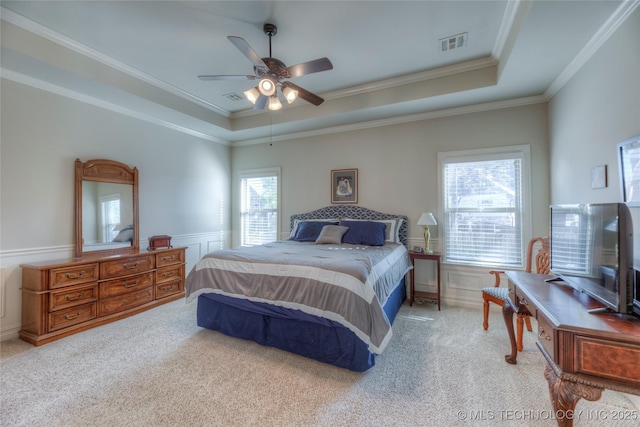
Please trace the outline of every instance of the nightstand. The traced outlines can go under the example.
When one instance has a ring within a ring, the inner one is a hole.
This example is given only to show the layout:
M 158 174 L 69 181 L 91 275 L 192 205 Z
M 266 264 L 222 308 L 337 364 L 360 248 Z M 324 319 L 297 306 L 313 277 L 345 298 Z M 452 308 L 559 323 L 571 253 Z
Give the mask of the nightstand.
M 441 253 L 434 252 L 432 253 L 422 253 L 409 251 L 410 260 L 414 268 L 410 270 L 410 306 L 412 306 L 415 297 L 430 299 L 437 301 L 438 309 L 440 312 L 440 271 Z M 437 274 L 437 292 L 427 292 L 415 291 L 414 272 L 415 268 L 415 259 L 420 260 L 428 260 L 436 262 Z

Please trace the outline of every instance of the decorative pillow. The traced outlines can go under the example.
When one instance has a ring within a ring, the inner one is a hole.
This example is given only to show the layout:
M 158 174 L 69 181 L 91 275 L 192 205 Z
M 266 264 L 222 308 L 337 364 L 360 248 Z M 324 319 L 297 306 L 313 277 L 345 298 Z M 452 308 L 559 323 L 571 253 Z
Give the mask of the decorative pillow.
M 325 225 L 322 229 L 319 236 L 314 243 L 319 244 L 341 244 L 343 235 L 348 231 L 348 227 L 337 225 Z
M 289 240 L 293 240 L 296 234 L 297 229 L 300 224 L 304 222 L 329 222 L 337 225 L 340 220 L 337 218 L 330 218 L 324 219 L 320 218 L 322 219 L 295 219 L 293 225 L 292 229 L 290 233 Z
M 324 226 L 329 225 L 338 225 L 338 222 L 306 221 L 299 223 L 297 228 L 295 236 L 290 240 L 299 241 L 309 241 L 313 242 L 317 240 Z
M 358 244 L 373 246 L 382 246 L 385 242 L 386 224 L 380 222 L 370 221 L 341 221 L 339 225 L 349 227 L 342 240 L 343 243 Z
M 361 221 L 378 222 L 386 224 L 385 235 L 385 242 L 389 242 L 401 244 L 399 236 L 399 231 L 402 224 L 404 220 L 403 218 L 387 219 L 381 220 L 364 220 L 358 219 L 344 218 L 343 221 Z
M 133 237 L 133 224 L 122 229 L 119 233 L 112 241 L 115 242 L 123 242 L 132 241 Z

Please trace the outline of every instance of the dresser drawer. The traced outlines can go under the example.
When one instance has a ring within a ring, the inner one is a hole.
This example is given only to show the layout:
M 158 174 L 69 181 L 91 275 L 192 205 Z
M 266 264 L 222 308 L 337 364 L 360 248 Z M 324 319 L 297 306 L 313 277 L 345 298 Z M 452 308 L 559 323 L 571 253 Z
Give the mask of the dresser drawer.
M 111 314 L 120 312 L 146 303 L 154 300 L 154 289 L 152 285 L 150 287 L 123 295 L 102 299 L 99 301 L 99 316 L 105 316 Z
M 538 326 L 538 339 L 552 359 L 557 362 L 557 356 L 555 353 L 555 348 L 554 331 L 550 324 L 544 316 L 538 316 L 537 320 Z
M 576 348 L 576 372 L 589 375 L 602 377 L 618 381 L 631 383 L 636 387 L 640 387 L 640 369 L 638 369 L 638 361 L 640 361 L 640 344 L 631 342 L 624 342 L 620 341 L 616 342 L 607 341 L 593 337 L 583 336 L 578 335 L 574 336 Z
M 143 289 L 153 284 L 153 272 L 147 272 L 147 273 L 105 281 L 100 283 L 100 298 L 106 298 L 125 294 Z
M 86 264 L 73 266 L 69 266 L 52 269 L 49 272 L 50 289 L 52 289 L 85 283 L 98 280 L 99 269 L 98 268 L 98 263 L 93 263 L 91 264 Z
M 184 263 L 184 255 L 185 253 L 183 249 L 178 250 L 164 251 L 155 255 L 156 259 L 156 267 L 158 268 L 170 265 Z
M 81 305 L 50 313 L 49 316 L 49 332 L 54 331 L 84 322 L 96 318 L 96 302 Z
M 174 280 L 183 276 L 184 265 L 181 264 L 159 269 L 156 272 L 156 283 L 163 283 Z
M 181 278 L 167 282 L 156 284 L 156 299 L 159 299 L 182 292 L 183 288 L 183 282 Z
M 112 261 L 104 262 L 100 263 L 100 279 L 106 279 L 146 272 L 146 271 L 154 269 L 155 265 L 155 256 L 150 254 L 142 256 L 125 258 Z
M 524 312 L 525 313 L 528 311 L 531 315 L 531 316 L 535 318 L 537 313 L 536 314 L 536 309 L 534 305 L 529 302 L 527 298 L 520 290 L 516 290 L 515 296 L 515 300 L 517 304 L 520 313 Z
M 50 312 L 78 305 L 96 301 L 98 297 L 98 287 L 97 282 L 89 286 L 70 287 L 56 291 L 50 292 L 49 305 Z

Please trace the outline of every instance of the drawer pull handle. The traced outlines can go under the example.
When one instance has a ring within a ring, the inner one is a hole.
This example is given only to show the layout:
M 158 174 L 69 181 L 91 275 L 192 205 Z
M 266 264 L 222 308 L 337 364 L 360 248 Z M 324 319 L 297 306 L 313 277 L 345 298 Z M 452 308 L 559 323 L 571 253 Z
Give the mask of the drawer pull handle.
M 82 312 L 83 311 L 78 311 L 78 313 L 74 315 L 68 315 L 70 314 L 65 315 L 65 319 L 68 320 L 73 320 L 81 316 Z
M 165 261 L 171 261 L 175 259 L 175 256 L 171 255 L 173 256 L 168 256 L 162 257 L 162 260 Z
M 551 336 L 546 333 L 544 329 L 545 328 L 540 327 L 539 333 L 539 337 L 545 339 L 549 341 L 551 341 Z
M 176 288 L 173 284 L 172 286 L 167 286 L 161 287 L 161 290 L 164 292 L 168 292 L 174 290 Z
M 519 303 L 526 306 L 528 305 L 528 301 L 524 298 L 520 298 L 519 301 Z
M 85 295 L 85 291 L 83 291 L 81 292 L 75 296 L 67 295 L 65 297 L 67 301 L 75 301 L 81 298 Z
M 81 271 L 76 275 L 74 275 L 70 273 L 66 273 L 65 276 L 68 279 L 76 279 L 81 278 L 87 273 L 84 271 L 85 270 Z
M 172 272 L 166 272 L 162 274 L 163 278 L 165 278 L 173 276 L 173 272 L 174 274 L 173 270 Z
M 139 283 L 139 279 L 138 279 L 133 283 L 128 283 L 126 282 L 122 283 L 122 286 L 125 288 L 131 288 L 137 286 Z
M 127 264 L 124 264 L 123 267 L 125 269 L 134 269 L 138 267 L 140 263 L 141 262 L 136 262 L 136 263 L 131 265 Z

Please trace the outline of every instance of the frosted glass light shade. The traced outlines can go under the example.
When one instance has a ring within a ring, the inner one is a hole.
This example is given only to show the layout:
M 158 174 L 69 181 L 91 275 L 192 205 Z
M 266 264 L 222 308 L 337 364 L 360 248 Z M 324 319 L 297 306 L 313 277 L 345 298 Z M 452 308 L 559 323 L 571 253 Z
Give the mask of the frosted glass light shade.
M 279 110 L 282 108 L 282 104 L 278 98 L 277 96 L 272 96 L 269 98 L 269 102 L 268 107 L 269 109 L 274 111 Z
M 297 98 L 298 94 L 298 91 L 293 89 L 290 87 L 285 87 L 283 90 L 283 94 L 288 103 L 289 104 L 293 103 Z
M 258 86 L 259 90 L 263 95 L 268 96 L 272 96 L 276 91 L 276 87 L 275 83 L 271 80 L 267 78 L 265 78 L 260 81 Z
M 254 87 L 246 91 L 244 91 L 244 94 L 248 101 L 255 105 L 256 102 L 260 94 L 260 93 L 257 87 Z

